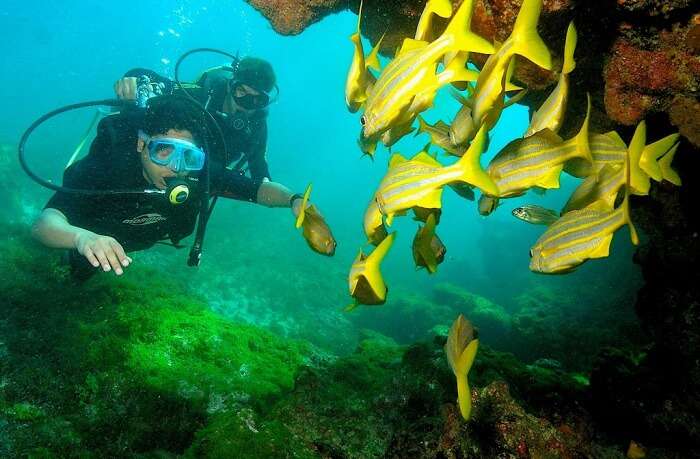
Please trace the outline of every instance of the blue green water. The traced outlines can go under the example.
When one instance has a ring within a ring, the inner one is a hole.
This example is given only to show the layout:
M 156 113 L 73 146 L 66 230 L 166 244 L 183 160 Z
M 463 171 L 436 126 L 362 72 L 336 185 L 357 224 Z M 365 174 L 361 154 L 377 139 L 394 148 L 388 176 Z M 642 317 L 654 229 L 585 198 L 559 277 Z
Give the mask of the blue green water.
M 353 52 L 348 37 L 355 28 L 357 16 L 348 12 L 327 17 L 298 36 L 280 37 L 257 11 L 243 1 L 126 1 L 118 3 L 76 0 L 54 4 L 43 2 L 5 2 L 0 8 L 0 54 L 0 92 L 3 112 L 0 139 L 13 145 L 29 123 L 46 111 L 69 103 L 112 97 L 112 83 L 132 67 L 148 67 L 172 78 L 176 59 L 193 47 L 212 47 L 270 60 L 277 74 L 281 98 L 270 108 L 268 158 L 273 179 L 301 192 L 312 181 L 312 200 L 322 209 L 339 243 L 335 257 L 328 260 L 307 249 L 287 210 L 259 208 L 243 203 L 221 203 L 216 210 L 208 236 L 203 267 L 198 272 L 184 267 L 186 253 L 160 247 L 152 251 L 160 256 L 139 253 L 135 259 L 144 263 L 167 263 L 170 269 L 184 270 L 196 284 L 203 276 L 228 278 L 238 293 L 235 298 L 262 291 L 256 287 L 262 278 L 271 292 L 257 295 L 278 316 L 261 321 L 264 325 L 293 319 L 299 304 L 338 311 L 350 302 L 345 276 L 363 241 L 362 214 L 385 170 L 389 152 L 380 148 L 374 162 L 362 157 L 355 143 L 360 129 L 359 114 L 348 114 L 344 104 L 345 75 Z M 449 252 L 435 276 L 414 269 L 410 247 L 417 225 L 408 218 L 397 219 L 398 238 L 382 269 L 391 293 L 384 309 L 391 311 L 397 301 L 413 294 L 428 301 L 435 285 L 448 282 L 492 300 L 513 313 L 519 309 L 518 296 L 540 290 L 569 293 L 571 317 L 617 298 L 632 298 L 640 276 L 632 261 L 627 228 L 616 234 L 611 258 L 592 261 L 567 276 L 542 276 L 528 272 L 529 249 L 543 229 L 514 220 L 509 211 L 525 202 L 560 208 L 578 181 L 564 176 L 561 189 L 507 201 L 487 219 L 478 215 L 475 202 L 467 202 L 446 189 L 443 200 L 443 215 L 438 231 Z M 60 171 L 95 112 L 84 110 L 47 123 L 28 144 L 34 166 L 44 175 L 60 181 Z M 503 145 L 522 134 L 528 122 L 527 108 L 517 105 L 507 110 L 494 130 L 485 163 Z M 191 78 L 207 67 L 225 63 L 216 55 L 197 55 L 183 65 L 183 79 Z M 426 119 L 450 121 L 457 107 L 447 92 L 441 93 Z M 426 137 L 409 137 L 394 146 L 393 151 L 413 156 L 427 141 Z M 223 297 L 212 301 L 219 309 L 233 311 L 240 305 Z M 42 203 L 50 193 L 37 187 L 30 188 L 34 200 Z M 372 323 L 373 307 L 361 312 L 364 325 Z M 417 336 L 425 332 L 426 324 L 405 323 L 405 327 L 417 326 Z

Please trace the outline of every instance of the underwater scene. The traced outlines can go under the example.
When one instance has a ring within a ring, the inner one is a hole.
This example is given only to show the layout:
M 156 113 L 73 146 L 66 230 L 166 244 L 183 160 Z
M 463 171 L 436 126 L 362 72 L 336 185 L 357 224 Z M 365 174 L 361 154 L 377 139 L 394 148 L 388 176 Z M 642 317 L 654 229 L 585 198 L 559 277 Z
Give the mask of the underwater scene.
M 700 5 L 689 0 L 154 0 L 38 2 L 33 0 L 0 4 L 2 122 L 0 126 L 0 174 L 7 199 L 0 209 L 0 458 L 691 458 L 700 456 L 700 258 L 697 173 L 700 160 Z

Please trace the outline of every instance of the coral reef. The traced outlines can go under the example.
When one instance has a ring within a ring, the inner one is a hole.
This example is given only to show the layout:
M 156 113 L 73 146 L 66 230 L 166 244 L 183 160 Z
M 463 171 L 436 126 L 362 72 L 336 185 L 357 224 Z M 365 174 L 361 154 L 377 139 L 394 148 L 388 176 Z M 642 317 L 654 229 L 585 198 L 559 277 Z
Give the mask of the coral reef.
M 692 116 L 700 89 L 700 10 L 695 2 L 688 0 L 671 1 L 645 0 L 596 1 L 544 0 L 540 21 L 540 33 L 553 52 L 555 70 L 561 66 L 566 23 L 574 19 L 582 39 L 576 52 L 577 68 L 573 77 L 573 96 L 563 133 L 571 132 L 571 124 L 579 121 L 585 111 L 585 92 L 591 92 L 594 106 L 593 125 L 600 130 L 615 127 L 608 118 L 617 123 L 632 125 L 652 113 L 670 114 L 670 121 L 695 147 L 700 146 L 696 116 Z M 364 2 L 363 32 L 374 44 L 388 30 L 382 50 L 391 53 L 405 37 L 412 37 L 425 2 L 421 0 Z M 357 13 L 360 0 L 354 0 L 348 4 L 331 0 L 314 2 L 294 0 L 247 0 L 269 19 L 275 30 L 283 34 L 295 34 L 326 15 L 347 8 Z M 475 31 L 490 40 L 504 40 L 511 31 L 521 2 L 513 0 L 477 0 L 472 25 Z M 524 59 L 519 59 L 514 76 L 531 90 L 524 103 L 536 109 L 547 95 L 545 90 L 556 81 L 555 72 L 543 71 Z M 474 56 L 477 65 L 483 64 L 484 57 Z M 445 21 L 436 21 L 436 27 L 442 27 Z

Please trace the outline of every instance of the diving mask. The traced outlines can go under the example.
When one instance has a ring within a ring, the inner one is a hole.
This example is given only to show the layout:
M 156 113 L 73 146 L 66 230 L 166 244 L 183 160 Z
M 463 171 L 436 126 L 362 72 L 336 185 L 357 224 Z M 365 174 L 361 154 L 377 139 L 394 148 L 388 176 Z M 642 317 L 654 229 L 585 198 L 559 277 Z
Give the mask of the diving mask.
M 257 90 L 257 94 L 249 93 L 245 86 L 252 87 L 241 82 L 231 81 L 230 88 L 231 94 L 237 105 L 246 110 L 260 110 L 270 105 L 277 97 L 277 96 L 272 100 L 270 96 L 267 92 Z
M 149 155 L 150 160 L 154 163 L 162 166 L 166 166 L 175 172 L 198 171 L 204 167 L 205 157 L 205 152 L 193 143 L 186 140 L 175 138 L 154 138 L 149 136 L 142 131 L 139 131 L 139 137 L 146 145 Z

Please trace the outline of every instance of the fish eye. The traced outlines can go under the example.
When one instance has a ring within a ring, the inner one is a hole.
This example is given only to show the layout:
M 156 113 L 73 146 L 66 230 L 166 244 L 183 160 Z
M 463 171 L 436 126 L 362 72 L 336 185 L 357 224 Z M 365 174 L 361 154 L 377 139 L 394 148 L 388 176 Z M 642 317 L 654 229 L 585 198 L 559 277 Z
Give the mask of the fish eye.
M 366 117 L 363 115 L 360 119 L 361 125 L 364 126 L 366 125 Z

